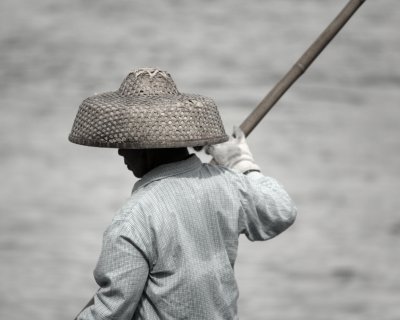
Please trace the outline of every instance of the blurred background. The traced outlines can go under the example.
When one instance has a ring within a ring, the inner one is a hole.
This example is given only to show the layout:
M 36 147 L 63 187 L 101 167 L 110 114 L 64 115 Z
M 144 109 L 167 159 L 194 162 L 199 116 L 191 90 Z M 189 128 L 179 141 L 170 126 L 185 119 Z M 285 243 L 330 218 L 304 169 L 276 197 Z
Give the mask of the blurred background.
M 0 318 L 9 320 L 32 319 L 72 319 L 96 291 L 92 273 L 100 251 L 102 234 L 114 215 L 129 196 L 134 180 L 115 150 L 83 147 L 69 143 L 67 138 L 79 105 L 83 99 L 95 93 L 116 90 L 129 71 L 141 67 L 158 67 L 171 73 L 180 91 L 213 97 L 219 106 L 227 131 L 238 125 L 282 76 L 348 1 L 344 0 L 251 0 L 188 1 L 178 0 L 117 1 L 95 0 L 1 0 L 0 5 L 0 143 L 1 171 L 0 198 Z M 236 271 L 240 289 L 239 312 L 241 319 L 331 319 L 400 320 L 400 123 L 400 70 L 399 3 L 395 0 L 368 0 L 308 71 L 283 98 L 249 137 L 249 144 L 264 173 L 280 180 L 298 205 L 298 220 L 288 231 L 267 243 L 250 243 L 245 237 L 241 238 Z

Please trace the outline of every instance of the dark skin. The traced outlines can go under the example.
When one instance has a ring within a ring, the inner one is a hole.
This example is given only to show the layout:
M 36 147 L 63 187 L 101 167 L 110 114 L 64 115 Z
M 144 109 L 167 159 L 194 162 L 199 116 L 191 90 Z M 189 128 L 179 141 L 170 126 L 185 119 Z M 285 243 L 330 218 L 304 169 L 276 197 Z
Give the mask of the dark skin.
M 184 160 L 189 157 L 189 153 L 187 148 L 160 148 L 158 149 L 119 149 L 118 154 L 123 157 L 124 157 L 124 161 L 130 171 L 138 178 L 143 177 L 146 173 L 159 166 L 165 164 L 178 161 Z

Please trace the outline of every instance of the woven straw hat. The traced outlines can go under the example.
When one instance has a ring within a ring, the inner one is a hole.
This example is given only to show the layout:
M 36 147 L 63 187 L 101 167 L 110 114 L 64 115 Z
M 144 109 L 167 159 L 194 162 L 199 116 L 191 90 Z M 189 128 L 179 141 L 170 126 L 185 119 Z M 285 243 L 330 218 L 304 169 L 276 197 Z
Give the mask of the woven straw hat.
M 220 143 L 228 140 L 217 107 L 212 99 L 198 95 L 180 93 L 177 88 L 169 73 L 157 69 L 143 68 L 130 73 L 125 79 L 117 91 L 103 93 L 85 99 L 80 106 L 69 137 L 70 142 L 89 146 L 132 149 L 165 148 L 200 146 Z

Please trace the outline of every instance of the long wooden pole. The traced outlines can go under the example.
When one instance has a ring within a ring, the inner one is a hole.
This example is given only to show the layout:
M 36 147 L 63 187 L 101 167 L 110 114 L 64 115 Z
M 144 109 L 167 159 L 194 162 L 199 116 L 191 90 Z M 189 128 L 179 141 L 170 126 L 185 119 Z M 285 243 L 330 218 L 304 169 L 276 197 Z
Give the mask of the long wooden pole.
M 320 35 L 286 74 L 271 90 L 258 105 L 249 115 L 240 126 L 247 137 L 257 125 L 272 108 L 283 95 L 292 85 L 307 69 L 318 56 L 347 22 L 357 10 L 366 0 L 350 0 L 347 4 L 336 17 Z

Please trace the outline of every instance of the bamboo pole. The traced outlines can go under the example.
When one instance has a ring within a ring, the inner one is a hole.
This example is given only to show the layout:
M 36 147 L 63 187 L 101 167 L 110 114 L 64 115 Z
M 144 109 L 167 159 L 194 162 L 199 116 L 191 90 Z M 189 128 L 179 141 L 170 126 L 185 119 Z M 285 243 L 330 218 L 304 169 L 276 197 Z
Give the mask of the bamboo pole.
M 286 74 L 271 90 L 263 99 L 259 104 L 249 115 L 240 126 L 247 137 L 257 125 L 272 108 L 283 95 L 292 85 L 308 68 L 312 63 L 330 42 L 358 9 L 366 0 L 350 0 L 342 10 L 320 35 Z

